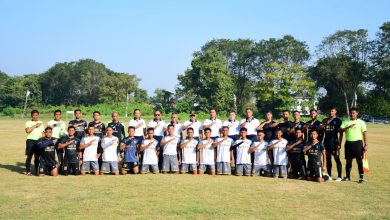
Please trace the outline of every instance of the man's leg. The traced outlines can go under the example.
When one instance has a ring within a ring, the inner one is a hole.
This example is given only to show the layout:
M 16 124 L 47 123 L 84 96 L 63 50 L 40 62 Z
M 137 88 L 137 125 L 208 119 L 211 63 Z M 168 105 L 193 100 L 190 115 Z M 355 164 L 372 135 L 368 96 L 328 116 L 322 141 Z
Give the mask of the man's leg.
M 349 181 L 350 179 L 350 175 L 352 167 L 352 159 L 348 159 L 350 158 L 346 159 L 346 177 Z
M 327 172 L 330 177 L 332 176 L 332 161 L 331 152 L 327 151 L 326 152 L 326 159 L 327 165 L 326 163 L 327 167 Z
M 362 158 L 356 158 L 357 166 L 358 164 L 358 169 L 360 180 L 364 180 L 364 172 Z

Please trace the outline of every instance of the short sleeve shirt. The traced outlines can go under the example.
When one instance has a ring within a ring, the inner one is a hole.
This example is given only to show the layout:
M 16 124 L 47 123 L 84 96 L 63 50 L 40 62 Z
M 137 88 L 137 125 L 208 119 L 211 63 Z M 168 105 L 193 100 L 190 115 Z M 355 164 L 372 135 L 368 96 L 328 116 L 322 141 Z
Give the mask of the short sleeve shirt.
M 29 133 L 27 133 L 27 139 L 32 140 L 37 140 L 41 138 L 42 136 L 42 132 L 44 132 L 44 127 L 42 123 L 42 121 L 35 121 L 29 120 L 31 121 L 27 121 L 25 125 L 25 128 L 29 128 L 33 126 L 38 123 L 41 123 L 41 125 L 37 127 Z
M 360 119 L 355 119 L 357 120 L 346 120 L 342 122 L 341 128 L 345 128 L 353 124 L 355 125 L 347 130 L 346 131 L 346 141 L 352 142 L 353 141 L 363 140 L 363 133 L 367 131 L 366 124 L 365 122 Z

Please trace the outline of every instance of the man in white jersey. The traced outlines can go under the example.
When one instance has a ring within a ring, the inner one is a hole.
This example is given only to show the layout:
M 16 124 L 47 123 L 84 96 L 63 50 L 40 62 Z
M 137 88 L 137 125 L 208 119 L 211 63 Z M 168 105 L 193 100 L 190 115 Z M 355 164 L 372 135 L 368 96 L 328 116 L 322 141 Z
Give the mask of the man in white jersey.
M 217 174 L 220 175 L 230 175 L 231 173 L 231 163 L 234 159 L 233 155 L 233 151 L 231 148 L 234 142 L 233 139 L 228 136 L 229 132 L 229 127 L 223 125 L 222 129 L 222 133 L 223 137 L 217 139 L 215 143 L 213 143 L 213 147 L 217 147 L 217 157 L 216 161 L 217 167 Z
M 196 119 L 196 113 L 195 111 L 191 111 L 190 114 L 190 119 L 184 122 L 182 128 L 182 130 L 186 130 L 189 128 L 193 128 L 194 134 L 194 139 L 198 141 L 199 143 L 201 137 L 202 131 L 202 123 Z
M 210 118 L 205 120 L 202 124 L 204 132 L 206 128 L 210 128 L 211 130 L 211 137 L 213 140 L 214 142 L 219 136 L 220 138 L 220 130 L 222 127 L 222 122 L 221 120 L 217 118 L 217 111 L 214 107 L 209 110 Z
M 169 131 L 168 133 L 168 127 L 169 125 L 173 125 L 174 127 L 174 135 L 180 139 L 181 141 L 182 137 L 182 126 L 178 121 L 178 115 L 175 113 L 174 112 L 171 116 L 171 120 L 167 125 L 166 123 L 165 131 L 168 135 Z
M 129 126 L 127 127 L 135 127 L 135 138 L 141 143 L 144 138 L 144 135 L 146 135 L 146 122 L 142 119 L 141 118 L 141 112 L 139 109 L 135 109 L 134 112 L 134 117 L 133 119 L 129 121 Z
M 114 132 L 113 128 L 109 126 L 110 127 L 107 127 L 106 133 L 107 135 L 103 138 L 101 142 L 101 146 L 103 150 L 102 161 L 102 165 L 100 173 L 100 175 L 103 175 L 107 173 L 114 173 L 114 175 L 119 175 L 119 171 L 117 157 L 117 147 L 119 144 L 119 138 L 115 136 L 113 136 L 113 132 Z
M 159 145 L 157 140 L 155 139 L 154 138 L 154 129 L 152 128 L 148 128 L 147 131 L 147 139 L 143 140 L 142 144 L 139 151 L 143 152 L 143 162 L 141 168 L 141 174 L 145 174 L 151 172 L 154 174 L 159 174 L 158 163 Z
M 254 165 L 252 173 L 252 175 L 269 176 L 271 175 L 271 168 L 268 153 L 268 142 L 264 140 L 265 135 L 264 131 L 260 130 L 258 131 L 257 132 L 257 141 L 253 142 L 251 146 L 250 151 L 252 153 L 254 153 Z
M 283 134 L 282 130 L 278 129 L 276 132 L 276 139 L 272 140 L 268 147 L 268 150 L 273 150 L 273 154 L 274 158 L 273 163 L 273 171 L 274 169 L 273 177 L 275 178 L 279 177 L 280 178 L 287 178 L 287 167 L 288 159 L 286 149 L 288 142 L 287 140 L 283 138 Z
M 197 174 L 197 148 L 198 142 L 194 137 L 194 130 L 192 127 L 188 127 L 190 128 L 187 128 L 187 138 L 184 140 L 182 140 L 180 145 L 181 151 L 182 157 L 181 155 L 182 160 L 181 167 L 181 174 L 184 174 L 190 172 L 195 175 Z
M 223 127 L 228 127 L 228 137 L 232 139 L 234 140 L 232 141 L 236 141 L 239 137 L 240 121 L 236 120 L 236 115 L 235 111 L 230 111 L 229 115 L 229 119 L 223 122 Z
M 214 141 L 211 137 L 212 132 L 210 128 L 206 128 L 205 130 L 204 128 L 205 136 L 206 138 L 200 141 L 198 145 L 200 163 L 199 161 L 199 174 L 210 173 L 208 174 L 215 175 L 215 163 L 214 148 L 212 145 Z
M 234 142 L 232 148 L 237 148 L 236 150 L 237 154 L 236 159 L 237 157 L 236 164 L 236 175 L 239 176 L 247 176 L 251 175 L 251 154 L 249 150 L 252 143 L 252 141 L 248 139 L 247 138 L 247 128 L 243 127 L 241 128 L 240 129 L 240 139 Z
M 87 135 L 83 137 L 80 143 L 80 150 L 84 149 L 83 157 L 83 161 L 81 169 L 81 174 L 84 175 L 89 172 L 93 171 L 95 175 L 99 175 L 99 168 L 98 159 L 100 156 L 98 152 L 98 148 L 100 145 L 100 138 L 94 135 L 95 129 L 94 125 L 90 125 L 87 131 Z
M 163 116 L 160 110 L 155 110 L 154 113 L 154 119 L 148 123 L 148 128 L 153 128 L 154 130 L 154 139 L 156 139 L 160 145 L 161 143 L 161 142 L 164 137 L 166 122 L 160 118 Z M 159 160 L 158 162 L 159 168 L 160 171 L 162 169 L 163 155 L 162 149 L 160 147 Z
M 247 128 L 247 139 L 251 140 L 252 142 L 257 140 L 257 129 L 260 124 L 259 120 L 255 118 L 254 117 L 252 108 L 246 108 L 245 112 L 246 114 L 246 118 L 242 119 L 240 123 L 240 128 L 244 128 L 243 127 Z
M 163 160 L 162 173 L 165 174 L 169 172 L 173 172 L 174 174 L 178 174 L 179 172 L 179 168 L 178 149 L 178 145 L 180 142 L 180 138 L 175 135 L 175 127 L 173 124 L 169 124 L 168 127 L 168 136 L 165 136 L 163 140 L 161 142 L 161 146 L 163 149 Z

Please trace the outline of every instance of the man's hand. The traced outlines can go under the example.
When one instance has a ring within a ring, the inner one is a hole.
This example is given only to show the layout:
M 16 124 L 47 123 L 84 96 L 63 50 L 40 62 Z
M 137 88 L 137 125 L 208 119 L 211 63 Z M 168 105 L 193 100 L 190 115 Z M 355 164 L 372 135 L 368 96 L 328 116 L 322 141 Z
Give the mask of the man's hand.
M 368 149 L 368 145 L 366 144 L 364 144 L 364 151 L 365 153 Z

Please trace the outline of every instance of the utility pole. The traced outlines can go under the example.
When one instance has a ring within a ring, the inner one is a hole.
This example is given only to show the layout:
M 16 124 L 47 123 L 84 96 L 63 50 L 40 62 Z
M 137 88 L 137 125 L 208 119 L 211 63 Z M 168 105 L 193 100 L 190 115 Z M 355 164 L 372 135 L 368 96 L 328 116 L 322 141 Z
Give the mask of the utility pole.
M 129 117 L 128 116 L 128 107 L 129 95 L 126 91 L 126 105 L 125 118 Z
M 23 116 L 26 117 L 26 113 L 27 105 L 28 97 L 29 97 L 31 93 L 28 89 L 26 92 L 25 102 L 24 107 Z

